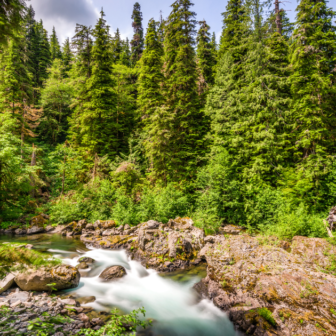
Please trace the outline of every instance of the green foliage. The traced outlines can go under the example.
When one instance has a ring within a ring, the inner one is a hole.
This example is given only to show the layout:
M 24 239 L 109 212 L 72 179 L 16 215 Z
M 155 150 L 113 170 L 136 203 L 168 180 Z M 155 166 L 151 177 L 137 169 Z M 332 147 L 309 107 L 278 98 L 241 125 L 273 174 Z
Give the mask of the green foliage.
M 276 322 L 273 316 L 271 311 L 266 308 L 260 308 L 257 310 L 259 315 L 261 316 L 269 323 L 273 326 L 276 326 Z
M 20 31 L 21 25 L 23 21 L 26 10 L 26 2 L 23 0 L 1 0 L 0 3 L 0 45 L 7 44 L 9 39 L 17 37 L 17 33 Z
M 152 322 L 151 320 L 147 321 L 140 320 L 139 314 L 145 316 L 145 310 L 142 308 L 135 310 L 130 313 L 126 315 L 119 315 L 117 309 L 112 310 L 112 315 L 110 321 L 104 326 L 97 331 L 94 331 L 90 329 L 86 330 L 80 332 L 81 336 L 83 334 L 86 336 L 92 336 L 111 335 L 118 336 L 124 335 L 127 331 L 127 334 L 131 335 L 135 335 L 138 327 L 145 329 L 150 326 L 151 326 Z
M 53 61 L 56 59 L 62 59 L 62 54 L 58 39 L 56 33 L 55 27 L 53 27 L 52 34 L 50 37 L 50 45 L 51 61 Z
M 61 262 L 60 260 L 52 258 L 48 258 L 43 254 L 36 251 L 23 248 L 19 245 L 4 243 L 0 245 L 0 266 L 1 264 L 0 273 L 0 278 L 4 277 L 8 272 L 13 271 L 24 271 L 28 267 L 38 267 L 45 266 L 47 267 L 59 265 Z
M 29 324 L 27 328 L 28 330 L 28 335 L 31 335 L 46 336 L 54 334 L 57 330 L 55 328 L 56 325 L 67 323 L 71 323 L 73 320 L 67 317 L 64 317 L 60 315 L 55 316 L 51 316 L 47 313 L 43 313 L 41 318 L 37 318 L 32 321 L 29 321 Z

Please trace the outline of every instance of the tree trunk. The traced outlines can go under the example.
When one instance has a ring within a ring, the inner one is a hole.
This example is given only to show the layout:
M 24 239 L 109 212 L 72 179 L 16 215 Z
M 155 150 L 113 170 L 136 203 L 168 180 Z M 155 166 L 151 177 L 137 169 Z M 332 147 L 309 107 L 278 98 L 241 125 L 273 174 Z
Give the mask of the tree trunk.
M 35 182 L 34 177 L 31 173 L 30 178 L 30 184 L 32 188 L 31 195 L 34 199 L 35 197 Z M 33 150 L 31 160 L 31 165 L 32 167 L 36 165 L 36 153 L 35 148 L 33 143 Z
M 64 155 L 64 164 L 62 176 L 62 184 L 61 197 L 64 193 L 65 177 L 65 167 L 66 159 L 66 155 Z
M 282 26 L 280 13 L 279 2 L 280 4 L 279 0 L 275 0 L 275 6 L 276 22 L 277 31 L 281 36 L 282 34 Z

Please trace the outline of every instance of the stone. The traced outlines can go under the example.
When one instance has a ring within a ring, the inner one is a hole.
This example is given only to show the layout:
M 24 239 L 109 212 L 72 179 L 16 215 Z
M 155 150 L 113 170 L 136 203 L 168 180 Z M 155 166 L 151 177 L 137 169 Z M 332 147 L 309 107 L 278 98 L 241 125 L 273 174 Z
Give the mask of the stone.
M 23 303 L 19 300 L 17 301 L 13 303 L 12 303 L 10 307 L 13 308 L 14 308 L 19 306 Z
M 83 322 L 86 323 L 84 322 L 89 322 L 89 318 L 86 314 L 82 313 L 81 313 L 76 317 L 79 319 Z
M 160 223 L 156 221 L 152 220 L 149 220 L 147 223 L 147 228 L 150 229 L 155 229 L 159 227 Z
M 5 278 L 1 280 L 0 281 L 0 294 L 7 290 L 11 288 L 14 283 L 15 276 L 13 274 L 9 273 L 10 274 L 7 274 Z
M 77 269 L 68 265 L 61 265 L 50 268 L 46 268 L 42 267 L 36 270 L 34 269 L 27 269 L 24 273 L 20 273 L 15 277 L 15 281 L 19 288 L 26 291 L 50 291 L 50 286 L 46 286 L 49 284 L 56 283 L 53 287 L 59 290 L 72 288 L 76 288 L 78 286 L 80 278 L 80 273 Z
M 68 298 L 69 299 L 65 299 L 61 300 L 61 303 L 67 305 L 73 306 L 77 306 L 77 304 L 78 304 L 76 300 Z
M 43 226 L 42 227 L 35 225 L 33 226 L 29 228 L 28 227 L 27 234 L 30 235 L 39 233 L 43 233 L 45 230 Z
M 242 227 L 234 225 L 226 225 L 226 226 L 219 228 L 219 232 L 225 234 L 237 235 L 244 231 L 245 229 Z
M 125 268 L 121 266 L 111 266 L 104 270 L 99 276 L 100 279 L 105 282 L 112 281 L 121 278 L 127 274 Z
M 96 261 L 92 258 L 88 257 L 82 257 L 78 259 L 78 262 L 83 263 L 85 263 L 89 265 L 94 263 Z
M 56 228 L 54 226 L 50 225 L 48 225 L 45 229 L 46 232 L 48 233 L 54 230 Z
M 131 228 L 129 224 L 127 224 L 124 226 L 124 230 L 130 230 Z
M 76 268 L 81 269 L 88 269 L 89 267 L 89 265 L 84 262 L 82 262 L 76 266 Z
M 89 296 L 87 297 L 82 297 L 75 299 L 81 304 L 85 304 L 93 302 L 97 299 L 96 298 L 95 296 Z
M 211 243 L 211 244 L 215 243 L 216 239 L 214 236 L 206 236 L 204 239 L 204 243 Z
M 21 291 L 19 292 L 12 293 L 6 297 L 10 300 L 10 302 L 11 304 L 17 302 L 15 301 L 27 302 L 29 300 L 30 300 L 29 292 L 24 291 Z
M 15 235 L 25 235 L 27 234 L 27 230 L 24 228 L 19 228 L 14 231 Z
M 27 249 L 33 249 L 34 246 L 32 244 L 28 244 L 24 247 Z
M 9 307 L 9 303 L 7 302 L 0 302 L 0 307 Z

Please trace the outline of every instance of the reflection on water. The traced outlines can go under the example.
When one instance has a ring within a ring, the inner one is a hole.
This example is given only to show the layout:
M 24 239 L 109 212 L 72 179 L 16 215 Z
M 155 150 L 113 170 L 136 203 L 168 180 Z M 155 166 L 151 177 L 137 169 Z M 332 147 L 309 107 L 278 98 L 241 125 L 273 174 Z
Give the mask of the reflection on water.
M 74 266 L 78 264 L 78 259 L 83 256 L 92 258 L 97 261 L 91 268 L 86 277 L 82 277 L 77 289 L 66 291 L 79 296 L 95 296 L 97 301 L 87 304 L 98 310 L 104 310 L 116 307 L 126 312 L 142 307 L 146 309 L 146 318 L 150 318 L 155 321 L 149 334 L 157 336 L 201 336 L 205 335 L 218 336 L 232 336 L 237 335 L 232 325 L 223 312 L 216 307 L 208 300 L 200 300 L 191 287 L 205 275 L 205 265 L 183 272 L 178 272 L 163 276 L 152 270 L 147 270 L 139 263 L 135 261 L 130 261 L 124 251 L 88 250 L 79 240 L 67 239 L 58 235 L 41 235 L 18 238 L 0 237 L 0 241 L 11 241 L 31 243 L 40 251 L 46 251 L 62 259 L 66 263 Z M 126 268 L 127 275 L 116 281 L 108 283 L 99 281 L 99 275 L 107 266 L 120 265 Z

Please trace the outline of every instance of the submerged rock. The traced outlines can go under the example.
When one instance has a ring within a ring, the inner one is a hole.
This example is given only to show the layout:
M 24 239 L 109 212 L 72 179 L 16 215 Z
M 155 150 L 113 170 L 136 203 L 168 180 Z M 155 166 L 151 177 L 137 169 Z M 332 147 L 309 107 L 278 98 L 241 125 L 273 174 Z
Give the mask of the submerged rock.
M 73 288 L 77 287 L 79 283 L 80 278 L 80 274 L 77 268 L 72 267 L 67 265 L 60 265 L 52 268 L 48 268 L 42 267 L 38 269 L 27 269 L 24 273 L 20 273 L 15 276 L 15 281 L 19 288 L 25 291 L 50 291 L 52 287 L 58 290 Z M 51 284 L 55 285 L 47 286 Z
M 121 266 L 112 266 L 110 267 L 109 267 L 102 272 L 99 277 L 102 281 L 106 282 L 114 280 L 121 278 L 127 274 L 125 268 Z

